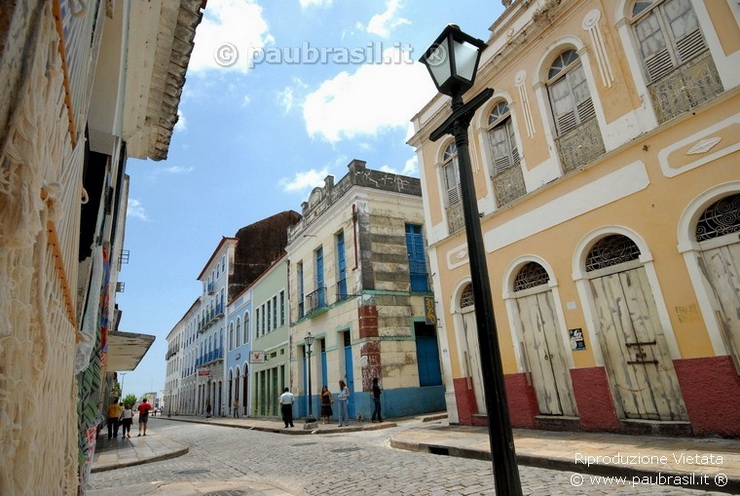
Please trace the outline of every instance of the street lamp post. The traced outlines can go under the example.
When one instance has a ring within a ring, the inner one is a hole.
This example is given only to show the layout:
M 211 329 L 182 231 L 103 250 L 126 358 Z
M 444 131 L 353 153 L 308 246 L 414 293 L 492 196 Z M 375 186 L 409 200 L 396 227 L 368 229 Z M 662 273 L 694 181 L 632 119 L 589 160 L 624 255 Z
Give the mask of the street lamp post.
M 307 359 L 308 379 L 308 414 L 305 421 L 306 424 L 315 423 L 316 421 L 313 415 L 312 402 L 312 389 L 311 368 L 311 364 L 312 344 L 314 343 L 315 337 L 312 336 L 310 330 L 304 340 L 306 348 Z
M 124 382 L 125 376 L 128 372 L 119 372 L 120 377 L 121 375 L 120 392 L 120 401 L 123 401 L 123 398 L 125 398 L 124 393 Z
M 452 98 L 452 114 L 429 137 L 434 142 L 446 134 L 454 135 L 457 151 L 464 218 L 465 222 L 478 337 L 482 357 L 481 364 L 496 494 L 518 496 L 522 494 L 505 389 L 503 370 L 495 320 L 492 296 L 475 192 L 468 146 L 468 127 L 476 110 L 492 97 L 493 89 L 486 88 L 464 105 L 462 95 L 473 86 L 482 50 L 487 46 L 484 42 L 463 32 L 455 25 L 448 25 L 420 59 L 426 65 L 438 90 Z

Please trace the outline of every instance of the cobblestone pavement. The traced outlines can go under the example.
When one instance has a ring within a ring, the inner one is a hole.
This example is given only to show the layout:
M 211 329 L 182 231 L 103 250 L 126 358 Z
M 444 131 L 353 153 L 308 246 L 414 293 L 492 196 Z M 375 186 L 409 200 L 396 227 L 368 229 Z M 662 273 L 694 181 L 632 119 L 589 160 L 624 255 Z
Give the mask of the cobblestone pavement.
M 316 436 L 294 436 L 200 424 L 188 424 L 160 419 L 150 419 L 152 433 L 190 445 L 189 453 L 179 458 L 111 471 L 92 474 L 87 494 L 93 496 L 187 495 L 208 494 L 213 496 L 274 495 L 384 495 L 443 496 L 494 495 L 492 469 L 489 462 L 394 449 L 389 446 L 389 438 L 399 430 L 411 428 L 419 424 L 401 423 L 398 427 L 376 431 L 341 433 Z M 656 485 L 636 485 L 607 478 L 530 467 L 520 466 L 520 474 L 524 495 L 677 495 L 722 494 Z

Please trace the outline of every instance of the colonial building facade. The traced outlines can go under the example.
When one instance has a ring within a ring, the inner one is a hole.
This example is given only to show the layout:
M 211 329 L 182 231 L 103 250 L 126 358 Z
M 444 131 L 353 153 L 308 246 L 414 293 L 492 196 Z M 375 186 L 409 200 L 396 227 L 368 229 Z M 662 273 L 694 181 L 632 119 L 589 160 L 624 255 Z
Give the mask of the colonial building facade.
M 738 149 L 740 58 L 740 6 L 734 1 L 651 0 L 575 1 L 514 1 L 494 23 L 475 83 L 466 100 L 485 88 L 494 88 L 494 96 L 477 112 L 469 131 L 474 180 L 488 263 L 512 424 L 526 427 L 740 436 L 740 322 L 738 318 L 740 259 L 740 171 Z M 450 114 L 448 99 L 438 95 L 414 117 L 415 134 L 410 141 L 420 159 L 430 260 L 440 324 L 448 411 L 451 422 L 474 424 L 486 422 L 476 327 L 460 198 L 456 151 L 452 138 L 431 142 L 428 135 Z
M 424 246 L 425 227 L 419 179 L 367 169 L 364 161 L 354 160 L 348 165 L 349 173 L 335 185 L 333 176 L 328 176 L 323 187 L 316 187 L 303 205 L 303 219 L 289 230 L 288 260 L 291 344 L 290 386 L 298 397 L 297 415 L 306 415 L 310 388 L 312 416 L 318 417 L 320 404 L 318 394 L 324 384 L 336 395 L 339 380 L 345 381 L 351 391 L 349 410 L 350 417 L 369 417 L 372 411 L 370 393 L 373 378 L 378 378 L 383 389 L 382 402 L 385 415 L 394 417 L 444 409 L 443 392 L 435 326 L 425 320 L 424 299 L 431 296 Z M 315 340 L 309 356 L 305 341 L 309 332 Z
M 249 373 L 251 345 L 251 321 L 253 297 L 251 287 L 244 290 L 228 303 L 226 310 L 227 317 L 226 356 L 226 411 L 228 415 L 247 416 L 249 411 Z
M 180 414 L 221 416 L 233 414 L 234 400 L 238 401 L 243 414 L 249 413 L 250 387 L 249 368 L 254 328 L 252 307 L 255 296 L 252 286 L 284 256 L 288 229 L 301 218 L 295 211 L 284 211 L 242 228 L 232 237 L 223 237 L 198 276 L 202 286 L 202 293 L 168 335 L 168 351 L 167 356 L 168 378 L 165 393 L 166 398 L 179 398 L 179 402 L 174 406 Z M 179 352 L 175 343 L 183 332 L 186 339 L 179 339 Z M 270 293 L 270 314 L 272 318 L 272 297 Z M 179 374 L 181 381 L 174 380 Z
M 257 417 L 271 417 L 280 415 L 277 403 L 277 398 L 289 381 L 290 357 L 289 334 L 289 316 L 287 292 L 287 259 L 284 255 L 272 265 L 252 286 L 254 298 L 253 341 L 251 357 L 251 379 L 252 389 L 250 415 Z
M 127 255 L 123 248 L 129 181 L 126 171 L 126 158 L 164 160 L 167 154 L 195 33 L 201 14 L 202 0 L 163 0 L 157 3 L 51 0 L 30 0 L 21 2 L 3 2 L 0 12 L 0 241 L 0 344 L 3 379 L 0 389 L 0 440 L 4 450 L 0 478 L 0 494 L 84 493 L 95 448 L 95 436 L 106 405 L 120 393 L 115 371 L 133 370 L 154 340 L 154 336 L 119 332 L 120 311 L 115 297 L 125 286 L 117 277 Z M 50 437 L 46 420 L 51 412 L 66 412 L 69 427 Z M 44 463 L 38 463 L 38 453 L 56 453 Z

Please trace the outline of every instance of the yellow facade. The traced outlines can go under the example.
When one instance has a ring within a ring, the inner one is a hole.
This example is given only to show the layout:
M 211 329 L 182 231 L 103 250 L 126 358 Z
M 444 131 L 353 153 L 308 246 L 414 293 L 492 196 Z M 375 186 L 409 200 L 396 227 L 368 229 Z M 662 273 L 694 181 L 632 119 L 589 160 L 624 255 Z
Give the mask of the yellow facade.
M 682 422 L 684 432 L 738 435 L 738 409 L 728 402 L 709 413 L 702 406 L 707 385 L 696 377 L 721 374 L 716 392 L 740 400 L 736 343 L 740 341 L 740 329 L 731 309 L 732 294 L 740 293 L 737 280 L 723 279 L 704 267 L 714 249 L 737 254 L 736 232 L 740 229 L 738 142 L 740 73 L 737 69 L 740 9 L 734 2 L 626 1 L 607 3 L 586 0 L 567 2 L 514 2 L 492 26 L 474 87 L 466 93 L 466 102 L 485 88 L 494 88 L 494 96 L 479 109 L 469 128 L 470 152 L 513 425 L 547 428 L 559 416 L 585 429 L 635 431 L 631 420 Z M 438 314 L 444 327 L 440 337 L 445 362 L 448 412 L 452 421 L 475 424 L 483 413 L 471 363 L 476 361 L 461 298 L 470 279 L 465 234 L 448 224 L 454 205 L 445 160 L 452 136 L 431 143 L 429 135 L 450 113 L 446 98 L 438 96 L 413 118 L 416 133 L 409 142 L 419 154 Z M 664 33 L 678 48 L 658 53 L 662 67 L 651 61 L 652 42 L 641 41 L 637 33 L 660 25 L 669 8 L 682 10 L 681 33 Z M 724 230 L 711 240 L 696 238 L 701 214 L 719 202 L 727 210 Z M 593 266 L 599 250 L 618 247 L 635 250 L 631 258 L 613 258 Z M 650 393 L 635 399 L 622 391 L 632 379 Z M 630 302 L 608 301 L 618 278 Z M 539 269 L 540 285 L 526 286 L 527 269 Z M 550 393 L 560 398 L 562 408 L 546 409 Z M 539 369 L 553 370 L 552 378 L 538 382 Z M 538 342 L 561 351 L 542 355 Z M 582 330 L 584 341 L 575 346 L 572 331 Z M 616 316 L 622 304 L 633 304 L 628 314 Z M 653 338 L 639 338 L 643 324 Z M 538 314 L 536 326 L 526 317 Z M 740 269 L 729 261 L 727 271 Z M 569 407 L 563 397 L 574 396 Z

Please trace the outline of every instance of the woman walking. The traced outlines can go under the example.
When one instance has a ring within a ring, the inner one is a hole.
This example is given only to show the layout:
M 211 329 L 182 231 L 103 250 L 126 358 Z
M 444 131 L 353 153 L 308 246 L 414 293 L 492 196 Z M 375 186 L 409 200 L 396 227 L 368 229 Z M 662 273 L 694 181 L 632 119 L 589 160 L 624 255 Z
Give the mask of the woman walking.
M 331 405 L 333 402 L 333 397 L 331 393 L 325 384 L 322 388 L 320 396 L 321 400 L 321 413 L 322 423 L 326 425 L 329 420 L 329 418 L 333 415 L 333 411 Z
M 350 395 L 349 389 L 347 388 L 346 384 L 343 380 L 339 380 L 339 386 L 340 390 L 338 394 L 339 410 L 339 427 L 348 426 L 348 399 Z
M 130 431 L 134 414 L 131 408 L 131 404 L 125 404 L 124 409 L 121 413 L 119 418 L 122 423 L 122 439 L 126 437 L 130 438 Z

